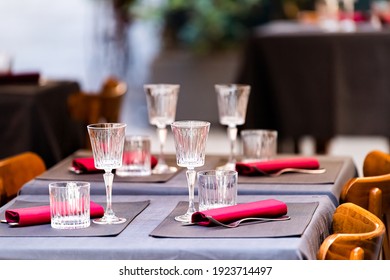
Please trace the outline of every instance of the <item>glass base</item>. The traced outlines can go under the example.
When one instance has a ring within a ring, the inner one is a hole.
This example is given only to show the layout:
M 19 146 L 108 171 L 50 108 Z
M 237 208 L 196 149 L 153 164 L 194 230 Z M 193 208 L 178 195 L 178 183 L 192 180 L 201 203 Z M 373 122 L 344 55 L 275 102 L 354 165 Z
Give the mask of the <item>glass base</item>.
M 92 219 L 93 223 L 98 224 L 121 224 L 126 222 L 126 220 L 125 218 L 121 218 L 114 216 L 110 217 L 104 216 L 102 218 Z
M 167 165 L 160 165 L 158 164 L 153 168 L 152 173 L 153 174 L 171 174 L 176 172 L 177 170 L 177 168 L 175 167 L 171 167 Z
M 219 170 L 230 170 L 234 171 L 236 170 L 236 166 L 235 162 L 229 162 L 224 165 L 220 166 L 215 169 Z
M 190 223 L 191 221 L 192 214 L 191 213 L 188 213 L 178 216 L 175 217 L 175 220 L 183 223 Z

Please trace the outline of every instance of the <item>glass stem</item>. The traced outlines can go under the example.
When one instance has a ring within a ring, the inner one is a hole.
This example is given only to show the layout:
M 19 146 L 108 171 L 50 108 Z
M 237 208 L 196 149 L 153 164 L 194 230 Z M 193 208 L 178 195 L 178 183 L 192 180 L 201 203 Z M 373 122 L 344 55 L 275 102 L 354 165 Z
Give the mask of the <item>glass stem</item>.
M 194 192 L 196 175 L 196 171 L 193 169 L 187 169 L 186 173 L 187 181 L 189 192 L 189 208 L 188 206 L 187 214 L 191 214 L 190 215 L 195 212 L 196 212 L 194 200 Z
M 167 129 L 166 127 L 160 128 L 162 127 L 158 127 L 157 130 L 157 134 L 159 139 L 160 145 L 160 152 L 158 162 L 158 164 L 163 165 L 165 165 L 164 153 L 164 149 L 166 141 L 167 135 Z
M 237 136 L 237 127 L 233 126 L 228 126 L 227 131 L 228 136 L 230 140 L 230 150 L 229 163 L 235 163 L 235 147 Z
M 106 189 L 106 197 L 107 203 L 105 211 L 104 216 L 115 216 L 115 214 L 112 209 L 112 189 L 114 174 L 110 171 L 112 170 L 107 171 L 107 169 L 103 175 Z

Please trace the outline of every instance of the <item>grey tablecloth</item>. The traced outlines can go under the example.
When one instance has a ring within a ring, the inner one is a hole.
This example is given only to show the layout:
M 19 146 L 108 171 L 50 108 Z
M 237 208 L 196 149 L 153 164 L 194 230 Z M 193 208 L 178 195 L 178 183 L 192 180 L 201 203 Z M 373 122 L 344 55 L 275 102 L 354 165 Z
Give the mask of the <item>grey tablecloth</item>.
M 114 196 L 113 200 L 117 202 L 126 201 L 138 201 L 151 200 L 150 205 L 131 222 L 122 233 L 114 237 L 0 237 L 0 259 L 140 259 L 219 259 L 223 260 L 232 259 L 248 260 L 261 259 L 315 259 L 316 253 L 322 240 L 328 235 L 332 217 L 335 207 L 327 196 L 309 196 L 239 196 L 239 202 L 246 202 L 263 199 L 273 198 L 288 202 L 309 202 L 318 201 L 319 205 L 315 212 L 311 222 L 306 229 L 302 237 L 270 238 L 198 238 L 194 239 L 188 238 L 154 238 L 149 235 L 175 207 L 179 201 L 186 200 L 186 196 Z M 47 200 L 47 196 L 30 195 L 32 196 L 22 196 L 18 199 L 37 200 Z M 102 196 L 97 197 L 93 196 L 95 202 L 104 201 Z
M 91 222 L 90 226 L 86 228 L 80 229 L 60 230 L 62 229 L 53 229 L 50 224 L 50 219 L 48 224 L 40 224 L 29 226 L 20 227 L 16 226 L 10 226 L 4 223 L 0 223 L 0 236 L 7 237 L 11 236 L 20 237 L 59 237 L 57 236 L 65 237 L 98 236 L 113 236 L 117 235 L 124 230 L 133 219 L 149 205 L 149 201 L 138 201 L 140 202 L 135 202 L 113 203 L 113 210 L 117 216 L 126 219 L 125 223 L 112 225 L 113 226 L 105 227 Z M 5 220 L 5 211 L 9 209 L 18 208 L 25 208 L 37 206 L 48 205 L 49 203 L 47 196 L 47 200 L 43 203 L 32 202 L 23 200 L 14 200 L 12 205 L 8 208 L 0 212 L 0 218 Z M 105 202 L 100 204 L 105 208 Z
M 329 167 L 329 173 L 317 175 L 285 174 L 276 178 L 265 177 L 247 178 L 239 175 L 238 193 L 246 195 L 264 194 L 281 195 L 289 194 L 300 195 L 328 195 L 335 205 L 338 205 L 340 193 L 343 186 L 347 180 L 357 175 L 356 169 L 352 159 L 348 157 L 318 156 L 319 161 L 325 163 Z M 187 195 L 188 191 L 184 169 L 169 180 L 163 183 L 159 182 L 139 182 L 123 179 L 116 176 L 114 177 L 113 191 L 114 195 L 144 195 L 148 194 L 155 195 Z M 74 175 L 67 170 L 71 161 L 71 157 L 69 157 L 38 178 L 27 183 L 21 190 L 21 194 L 48 194 L 48 186 L 49 182 L 59 180 L 82 180 L 91 181 L 91 194 L 105 195 L 105 189 L 102 174 L 93 174 L 82 176 Z M 213 169 L 221 163 L 221 157 L 218 156 L 208 155 L 204 166 L 197 170 L 202 170 Z

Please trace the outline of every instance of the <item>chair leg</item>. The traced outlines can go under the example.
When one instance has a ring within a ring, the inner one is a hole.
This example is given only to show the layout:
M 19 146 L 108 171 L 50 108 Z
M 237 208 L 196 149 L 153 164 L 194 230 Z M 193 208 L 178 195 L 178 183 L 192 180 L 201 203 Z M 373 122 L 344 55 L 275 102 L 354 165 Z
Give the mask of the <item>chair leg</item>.
M 386 233 L 384 237 L 383 244 L 382 256 L 384 260 L 390 260 L 390 255 L 389 244 L 389 240 L 388 233 Z
M 389 242 L 390 236 L 390 229 L 388 228 L 388 224 L 390 224 L 388 220 L 388 219 L 390 216 L 390 215 L 384 215 L 384 220 L 383 218 L 385 225 L 386 229 L 386 233 L 384 237 L 383 244 L 383 259 L 386 260 L 390 260 L 390 246 Z

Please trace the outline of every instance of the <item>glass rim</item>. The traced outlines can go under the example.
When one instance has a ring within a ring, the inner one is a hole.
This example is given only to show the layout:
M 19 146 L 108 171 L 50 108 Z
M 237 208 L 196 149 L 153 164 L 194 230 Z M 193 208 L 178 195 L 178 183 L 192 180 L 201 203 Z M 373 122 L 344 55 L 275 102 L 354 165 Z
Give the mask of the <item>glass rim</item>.
M 277 130 L 269 129 L 245 129 L 240 132 L 241 135 L 251 135 L 251 134 L 255 135 L 262 134 L 260 135 L 266 134 L 270 134 L 277 135 L 278 133 L 278 131 Z
M 49 183 L 49 188 L 66 188 L 69 183 L 73 183 L 77 184 L 77 187 L 90 187 L 91 183 L 90 182 L 82 181 L 57 181 Z
M 90 129 L 99 129 L 103 130 L 111 128 L 117 129 L 119 128 L 123 128 L 127 126 L 127 124 L 123 123 L 93 123 L 95 124 L 91 124 L 87 125 L 87 128 Z
M 240 88 L 249 88 L 250 90 L 251 86 L 247 84 L 243 84 L 237 83 L 239 84 L 231 83 L 219 83 L 214 85 L 216 86 L 214 87 L 229 88 L 235 88 L 233 89 Z
M 180 84 L 168 83 L 156 83 L 154 84 L 144 84 L 144 88 L 160 88 L 164 87 L 175 88 L 180 88 Z
M 175 121 L 172 123 L 171 124 L 172 127 L 205 127 L 210 126 L 210 122 L 206 121 L 192 120 L 183 120 L 179 121 Z M 189 125 L 190 124 L 192 125 Z
M 209 177 L 213 177 L 217 175 L 217 173 L 219 173 L 223 176 L 234 176 L 238 175 L 238 172 L 235 170 L 213 170 L 209 169 L 211 170 L 206 170 L 198 171 L 197 174 L 199 176 Z

